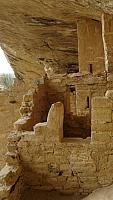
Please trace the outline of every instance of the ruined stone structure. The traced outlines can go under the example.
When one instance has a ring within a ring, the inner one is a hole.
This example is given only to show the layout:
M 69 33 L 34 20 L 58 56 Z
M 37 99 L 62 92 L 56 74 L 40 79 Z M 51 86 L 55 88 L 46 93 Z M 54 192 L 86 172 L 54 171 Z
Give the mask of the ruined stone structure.
M 20 108 L 20 118 L 14 123 L 14 127 L 8 137 L 7 142 L 7 152 L 5 158 L 5 165 L 0 172 L 0 200 L 24 200 L 23 193 L 30 190 L 37 191 L 41 190 L 50 191 L 58 191 L 62 193 L 75 193 L 80 196 L 86 196 L 94 190 L 106 186 L 111 186 L 107 188 L 112 188 L 113 180 L 113 98 L 113 63 L 112 59 L 113 49 L 112 45 L 113 27 L 113 15 L 102 12 L 99 9 L 88 14 L 87 4 L 85 9 L 87 13 L 87 16 L 80 11 L 78 3 L 79 14 L 76 13 L 76 21 L 74 25 L 60 20 L 52 20 L 49 18 L 44 19 L 33 17 L 29 20 L 29 15 L 23 15 L 27 25 L 37 25 L 39 29 L 40 24 L 44 26 L 50 25 L 48 40 L 44 40 L 44 44 L 40 44 L 38 56 L 38 64 L 40 67 L 37 71 L 35 67 L 36 63 L 32 66 L 31 57 L 28 58 L 26 47 L 23 54 L 29 63 L 29 71 L 24 60 L 25 67 L 22 74 L 21 62 L 22 63 L 21 55 L 19 62 L 16 58 L 17 55 L 10 49 L 5 48 L 7 53 L 12 52 L 9 56 L 15 67 L 15 71 L 19 79 L 25 82 L 25 86 L 28 91 L 24 96 Z M 58 26 L 62 29 L 56 33 L 61 42 L 62 38 L 60 31 L 62 31 L 66 38 L 64 43 L 62 42 L 63 47 L 52 48 L 54 44 L 58 45 L 57 41 L 53 42 L 50 36 L 50 32 L 55 33 L 54 26 Z M 75 35 L 76 45 L 65 50 L 67 43 L 67 36 L 71 44 L 70 36 Z M 44 38 L 45 31 L 40 30 Z M 31 65 L 35 70 L 30 72 Z M 35 60 L 35 50 L 32 56 Z M 15 103 L 12 98 L 9 103 Z M 71 29 L 71 34 L 67 29 Z M 75 56 L 75 60 L 73 62 L 73 56 Z M 95 3 L 96 8 L 99 6 Z M 61 55 L 57 52 L 61 51 Z M 36 72 L 33 78 L 34 71 Z M 1 5 L 4 7 L 5 3 Z M 53 51 L 50 57 L 51 51 Z M 72 53 L 70 58 L 70 52 Z M 27 76 L 27 70 L 29 75 Z
M 4 158 L 7 151 L 7 138 L 9 134 L 13 129 L 13 123 L 19 118 L 20 114 L 19 113 L 19 109 L 22 101 L 23 95 L 24 95 L 26 90 L 26 93 L 28 89 L 25 84 L 20 81 L 16 81 L 18 82 L 15 82 L 14 86 L 8 90 L 0 91 L 0 126 L 0 161 L 0 168 L 1 170 L 4 165 Z

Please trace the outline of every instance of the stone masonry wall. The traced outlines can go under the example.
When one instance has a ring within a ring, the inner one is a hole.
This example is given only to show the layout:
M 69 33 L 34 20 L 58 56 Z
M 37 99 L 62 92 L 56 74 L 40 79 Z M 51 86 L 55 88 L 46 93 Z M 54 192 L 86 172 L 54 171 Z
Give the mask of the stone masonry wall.
M 0 170 L 4 165 L 4 156 L 7 150 L 6 147 L 7 141 L 7 137 L 13 128 L 13 124 L 19 117 L 19 111 L 22 100 L 24 93 L 26 93 L 27 89 L 27 86 L 23 83 L 20 81 L 16 83 L 15 83 L 13 87 L 9 90 L 1 91 L 0 94 L 0 129 Z
M 113 159 L 112 153 L 113 149 L 112 148 L 113 144 L 112 139 L 112 128 L 113 124 L 112 117 L 112 112 L 113 100 L 110 91 L 107 92 L 105 97 L 94 97 L 92 104 L 92 117 L 91 130 L 92 128 L 91 138 L 83 139 L 63 139 L 62 135 L 63 133 L 63 107 L 61 103 L 57 103 L 53 104 L 50 110 L 48 115 L 47 122 L 43 123 L 38 123 L 35 127 L 33 132 L 23 132 L 21 138 L 17 144 L 20 157 L 21 163 L 23 170 L 23 176 L 25 185 L 33 188 L 48 189 L 55 189 L 59 190 L 63 192 L 75 192 L 82 193 L 86 194 L 99 187 L 109 185 L 113 183 L 113 172 L 112 165 Z
M 13 134 L 11 133 L 8 138 L 7 150 L 8 150 L 5 156 L 5 165 L 0 172 L 0 200 L 5 200 L 3 199 L 12 200 L 20 200 L 21 198 L 22 193 L 24 190 L 24 184 L 22 176 L 22 168 L 20 162 L 20 160 L 18 152 L 17 144 L 20 138 L 18 134 L 14 132 Z
M 35 189 L 60 190 L 58 191 L 69 193 L 75 192 L 86 195 L 95 189 L 100 187 L 109 185 L 113 183 L 113 171 L 112 167 L 113 163 L 113 143 L 112 139 L 113 135 L 112 133 L 113 121 L 113 114 L 112 110 L 113 106 L 113 91 L 109 89 L 104 97 L 94 97 L 92 101 L 91 119 L 91 138 L 83 139 L 77 138 L 75 139 L 63 138 L 63 126 L 64 112 L 63 103 L 57 102 L 51 106 L 46 122 L 36 124 L 33 131 L 17 131 L 9 136 L 8 151 L 6 158 L 6 165 L 0 174 L 0 194 L 3 200 L 4 195 L 10 200 L 18 198 L 22 193 L 21 187 L 25 188 L 28 187 Z M 12 178 L 12 173 L 14 174 L 13 179 Z M 7 185 L 4 188 L 4 183 Z
M 102 185 L 109 185 L 113 183 L 113 167 L 112 169 L 113 161 L 113 116 L 113 91 L 111 90 L 110 90 L 106 92 L 106 96 L 104 97 L 97 97 L 93 99 L 92 104 L 92 122 L 91 127 L 92 131 L 91 132 L 92 138 L 91 142 L 93 151 L 92 154 L 94 161 L 95 159 L 96 164 L 98 179 L 99 184 Z
M 48 109 L 48 104 L 46 94 L 45 84 L 44 83 L 36 86 L 37 87 L 33 89 L 29 91 L 28 92 L 28 93 L 23 96 L 23 100 L 20 109 L 21 118 L 20 118 L 16 121 L 14 125 L 15 129 L 19 131 L 22 130 L 26 130 L 31 131 L 33 130 L 33 126 L 37 123 L 46 121 L 47 117 Z
M 110 14 L 103 13 L 102 18 L 102 30 L 103 42 L 104 46 L 105 62 L 105 67 L 107 72 L 113 72 L 113 60 L 112 56 L 113 50 L 113 15 L 108 15 Z
M 67 140 L 67 142 L 61 142 L 63 131 L 63 106 L 60 102 L 55 104 L 53 104 L 48 115 L 47 123 L 40 123 L 35 126 L 35 132 L 33 133 L 26 132 L 18 143 L 18 149 L 23 170 L 24 181 L 26 185 L 34 188 L 47 189 L 56 189 L 67 192 L 71 192 L 75 191 L 80 192 L 87 192 L 91 189 L 90 187 L 94 188 L 98 187 L 97 179 L 95 174 L 96 168 L 95 164 L 92 159 L 90 155 L 90 139 L 84 140 L 77 140 L 73 141 Z M 91 185 L 92 182 L 92 187 Z
M 79 60 L 79 71 L 82 72 L 97 73 L 97 74 L 105 71 L 104 56 L 104 51 L 102 37 L 102 29 L 101 24 L 99 21 L 90 19 L 79 19 L 77 25 L 78 23 L 77 29 L 78 27 L 78 42 Z
M 84 74 L 76 73 L 78 74 L 68 75 L 64 75 L 63 77 L 59 76 L 54 77 L 48 80 L 46 80 L 46 93 L 47 101 L 50 109 L 51 104 L 56 102 L 59 101 L 63 103 L 65 112 L 64 117 L 64 137 L 80 137 L 85 138 L 91 134 L 91 129 L 90 131 L 91 123 L 91 99 L 96 96 L 104 96 L 107 89 L 107 78 L 106 73 L 101 73 L 101 75 L 100 75 Z M 108 87 L 111 85 L 110 83 Z

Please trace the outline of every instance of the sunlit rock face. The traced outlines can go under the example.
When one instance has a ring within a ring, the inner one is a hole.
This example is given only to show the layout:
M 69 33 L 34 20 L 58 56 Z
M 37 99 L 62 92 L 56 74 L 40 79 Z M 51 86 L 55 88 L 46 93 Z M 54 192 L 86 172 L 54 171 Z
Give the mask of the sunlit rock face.
M 113 185 L 110 186 L 101 188 L 100 188 L 96 190 L 91 194 L 89 196 L 83 199 L 86 200 L 112 200 L 113 198 Z
M 58 0 L 60 1 L 48 0 L 43 1 L 37 0 L 33 1 L 29 0 L 26 2 L 25 0 L 17 1 L 9 0 L 8 2 L 6 1 L 0 0 L 0 44 L 4 50 L 8 57 L 10 62 L 12 65 L 18 78 L 23 80 L 29 79 L 36 78 L 44 75 L 47 70 L 52 74 L 57 73 L 65 73 L 76 72 L 78 69 L 78 53 L 77 30 L 76 22 L 80 16 L 93 18 L 100 21 L 102 9 L 106 12 L 113 12 L 113 2 L 111 1 L 81 0 L 83 1 L 73 0 L 70 1 L 66 0 Z

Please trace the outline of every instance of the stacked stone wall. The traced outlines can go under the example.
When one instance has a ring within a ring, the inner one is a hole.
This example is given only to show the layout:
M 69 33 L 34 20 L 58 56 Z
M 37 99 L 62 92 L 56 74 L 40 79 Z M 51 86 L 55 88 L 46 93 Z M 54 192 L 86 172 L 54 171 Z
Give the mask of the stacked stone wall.
M 36 123 L 46 121 L 48 110 L 48 104 L 46 95 L 45 84 L 39 84 L 35 89 L 28 91 L 28 93 L 27 94 L 23 96 L 23 101 L 20 110 L 21 118 L 20 118 L 16 121 L 14 125 L 16 129 L 16 130 L 20 131 L 21 130 L 26 130 L 30 131 L 33 130 L 33 127 Z
M 4 161 L 4 156 L 7 150 L 6 147 L 7 141 L 7 137 L 12 130 L 13 128 L 13 124 L 19 117 L 20 116 L 19 111 L 23 96 L 26 92 L 28 89 L 28 88 L 25 84 L 20 81 L 16 83 L 15 83 L 11 89 L 10 90 L 0 91 L 0 126 L 0 169 L 4 166 L 5 162 Z
M 96 96 L 104 96 L 107 89 L 107 78 L 106 73 L 102 73 L 100 76 L 88 74 L 83 74 L 77 73 L 79 74 L 67 75 L 62 76 L 64 77 L 58 76 L 54 77 L 48 80 L 46 80 L 46 89 L 47 99 L 49 107 L 50 109 L 51 104 L 56 102 L 59 101 L 63 103 L 65 112 L 64 117 L 64 137 L 80 137 L 85 138 L 91 135 L 91 99 Z M 109 84 L 108 88 L 111 85 Z
M 51 189 L 59 190 L 63 192 L 76 192 L 81 194 L 85 194 L 89 193 L 95 189 L 99 187 L 105 186 L 109 185 L 113 183 L 112 156 L 112 148 L 113 144 L 112 139 L 112 128 L 113 124 L 112 117 L 112 109 L 113 103 L 109 96 L 107 92 L 105 97 L 95 97 L 93 100 L 92 105 L 91 138 L 83 139 L 73 139 L 63 138 L 63 109 L 61 103 L 56 103 L 52 106 L 48 115 L 47 122 L 43 123 L 38 123 L 35 127 L 33 132 L 23 132 L 21 138 L 17 144 L 21 162 L 22 166 L 25 185 L 32 187 L 30 188 L 53 190 Z M 106 111 L 106 116 L 104 111 Z

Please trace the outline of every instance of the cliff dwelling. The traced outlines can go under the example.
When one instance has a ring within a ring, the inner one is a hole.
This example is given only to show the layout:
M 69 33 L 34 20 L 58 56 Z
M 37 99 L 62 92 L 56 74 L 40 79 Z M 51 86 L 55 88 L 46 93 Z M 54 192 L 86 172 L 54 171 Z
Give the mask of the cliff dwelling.
M 85 1 L 72 0 L 68 1 L 60 0 L 56 1 L 52 0 L 19 1 L 13 0 L 6 1 L 0 0 L 0 46 L 8 59 L 15 75 L 13 83 L 10 87 L 0 90 L 0 200 L 51 200 L 55 199 L 64 200 L 113 200 L 113 113 L 113 4 L 112 0 L 107 1 L 83 0 Z

